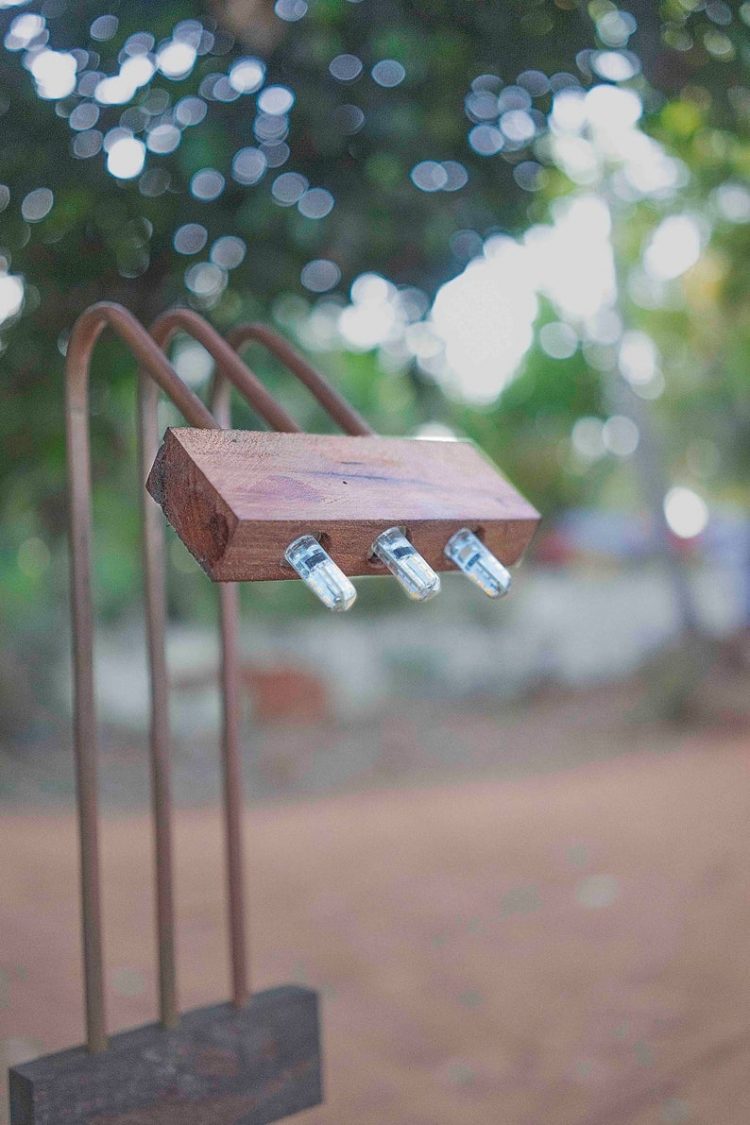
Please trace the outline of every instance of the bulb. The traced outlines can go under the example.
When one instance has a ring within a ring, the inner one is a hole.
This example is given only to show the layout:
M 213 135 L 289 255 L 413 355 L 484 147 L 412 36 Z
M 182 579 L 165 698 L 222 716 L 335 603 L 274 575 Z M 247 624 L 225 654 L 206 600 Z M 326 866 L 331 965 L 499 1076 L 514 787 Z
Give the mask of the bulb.
M 502 563 L 497 559 L 471 530 L 464 528 L 455 533 L 449 540 L 444 549 L 444 554 L 477 586 L 489 597 L 498 598 L 508 593 L 511 585 L 511 575 Z
M 354 604 L 357 595 L 355 587 L 313 535 L 303 535 L 292 542 L 285 551 L 285 558 L 306 585 L 328 609 L 337 612 L 347 611 Z
M 409 597 L 416 601 L 425 601 L 437 594 L 440 590 L 440 578 L 416 550 L 398 527 L 392 527 L 380 534 L 373 543 L 372 553 L 385 564 Z

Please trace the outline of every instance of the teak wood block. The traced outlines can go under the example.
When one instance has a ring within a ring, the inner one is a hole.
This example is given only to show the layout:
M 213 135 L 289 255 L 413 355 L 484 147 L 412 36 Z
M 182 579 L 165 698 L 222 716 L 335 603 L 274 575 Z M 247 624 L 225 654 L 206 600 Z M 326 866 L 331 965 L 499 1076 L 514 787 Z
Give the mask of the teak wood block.
M 253 1125 L 265 1125 L 321 1103 L 322 1097 L 317 1003 L 315 992 L 294 985 L 259 993 L 241 1010 L 226 1004 L 188 1013 L 174 1031 L 151 1025 L 113 1036 L 108 1050 L 94 1055 L 81 1048 L 64 1051 L 10 1070 L 11 1125 Z
M 320 435 L 168 428 L 146 485 L 189 550 L 213 581 L 284 580 L 297 576 L 283 558 L 287 545 L 302 533 L 315 535 L 349 577 L 384 573 L 384 568 L 370 559 L 373 539 L 391 525 L 403 526 L 414 545 L 436 571 L 455 569 L 442 552 L 449 537 L 465 525 L 475 531 L 506 566 L 518 562 L 532 536 L 540 516 L 472 443 L 361 436 Z

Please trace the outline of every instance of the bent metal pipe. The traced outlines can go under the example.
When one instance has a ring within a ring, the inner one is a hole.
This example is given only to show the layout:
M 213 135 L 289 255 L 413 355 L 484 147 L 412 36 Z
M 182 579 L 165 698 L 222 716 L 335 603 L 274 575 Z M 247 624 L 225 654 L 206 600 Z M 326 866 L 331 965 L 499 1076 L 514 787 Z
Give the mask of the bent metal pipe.
M 227 904 L 233 1003 L 241 1007 L 249 995 L 245 897 L 243 872 L 241 764 L 239 742 L 238 624 L 239 600 L 236 584 L 219 584 L 220 639 L 221 643 L 222 747 L 225 846 L 227 866 Z M 202 344 L 218 364 L 211 395 L 212 413 L 223 429 L 230 425 L 230 393 L 233 385 L 263 421 L 279 432 L 301 432 L 301 428 L 271 395 L 228 344 L 203 318 L 188 308 L 175 308 L 162 313 L 151 326 L 151 335 L 165 352 L 176 333 L 183 332 Z M 160 795 L 167 781 L 168 728 L 166 688 L 164 586 L 164 528 L 159 509 L 144 497 L 144 571 L 146 578 L 147 625 L 152 673 L 152 761 L 154 765 L 154 817 L 158 836 L 170 840 Z M 349 433 L 372 432 L 344 398 L 282 338 L 263 326 L 241 326 L 235 331 L 253 339 L 260 328 L 271 342 L 268 346 L 310 390 L 330 416 Z M 160 956 L 160 990 L 162 1021 L 169 1027 L 178 1019 L 171 914 L 171 874 L 160 861 L 157 847 L 157 916 Z M 159 445 L 157 421 L 158 386 L 147 378 L 140 380 L 141 465 L 144 477 L 148 475 Z
M 93 623 L 90 564 L 91 530 L 91 491 L 88 411 L 89 368 L 96 343 L 107 325 L 123 339 L 140 364 L 139 397 L 140 464 L 144 474 L 150 469 L 158 444 L 157 411 L 159 388 L 165 392 L 192 425 L 203 429 L 229 424 L 229 392 L 233 383 L 259 415 L 276 429 L 297 432 L 300 428 L 210 325 L 189 309 L 174 309 L 156 320 L 150 337 L 132 314 L 120 306 L 104 302 L 84 311 L 71 332 L 66 365 L 66 425 L 68 441 L 74 637 L 74 707 L 79 816 L 87 1038 L 90 1051 L 101 1051 L 106 1045 L 98 828 L 97 749 L 93 677 Z M 142 497 L 144 570 L 151 697 L 151 754 L 153 815 L 155 836 L 160 1009 L 162 1023 L 172 1027 L 178 1020 L 174 939 L 167 679 L 164 640 L 166 626 L 163 527 L 158 509 Z M 234 1004 L 242 1004 L 248 995 L 242 871 L 240 770 L 238 724 L 237 641 L 238 600 L 236 586 L 224 583 L 220 588 L 222 648 L 223 752 L 233 991 Z M 330 415 L 349 433 L 372 433 L 371 429 L 327 381 L 280 336 L 261 325 L 245 325 L 236 330 L 239 344 L 251 338 L 263 342 L 312 392 Z M 162 348 L 177 330 L 189 332 L 213 354 L 219 369 L 212 393 L 213 415 L 185 385 L 165 358 Z
M 74 324 L 68 346 L 65 371 L 65 405 L 68 466 L 72 612 L 73 624 L 74 740 L 77 779 L 87 1046 L 93 1053 L 104 1049 L 107 1043 L 103 973 L 101 886 L 98 831 L 97 740 L 94 689 L 93 647 L 93 613 L 91 583 L 91 476 L 89 434 L 89 371 L 94 348 L 103 331 L 109 326 L 125 343 L 153 382 L 164 390 L 190 423 L 196 427 L 219 428 L 208 410 L 178 376 L 154 340 L 127 310 L 112 303 L 101 303 L 88 308 Z M 167 876 L 171 873 L 168 833 L 157 841 L 166 859 Z M 169 824 L 168 789 L 166 785 L 159 797 L 165 805 L 164 823 Z
M 355 436 L 373 435 L 374 431 L 366 421 L 330 383 L 282 336 L 266 325 L 255 323 L 243 323 L 228 332 L 227 341 L 237 352 L 249 342 L 258 342 L 273 355 L 308 388 L 323 408 L 345 433 Z
M 160 1017 L 165 1026 L 174 1026 L 178 1018 L 173 916 L 168 777 L 169 734 L 168 723 L 168 678 L 165 654 L 166 611 L 165 604 L 164 526 L 162 514 L 143 489 L 143 554 L 151 686 L 151 755 L 154 777 L 152 788 L 155 832 L 167 847 L 156 849 L 157 924 L 159 955 Z M 237 1007 L 244 1005 L 249 994 L 242 836 L 242 791 L 239 737 L 238 630 L 238 593 L 235 586 L 219 586 L 222 718 L 221 742 L 227 894 L 227 916 L 230 952 L 232 1001 Z M 228 416 L 230 387 L 235 386 L 259 416 L 274 429 L 296 433 L 300 428 L 210 324 L 190 309 L 178 308 L 162 313 L 151 326 L 150 335 L 165 353 L 173 336 L 180 331 L 199 341 L 213 357 L 221 374 L 216 386 L 227 388 L 217 403 L 223 420 Z M 146 480 L 159 446 L 157 413 L 160 388 L 142 372 L 139 382 L 139 431 L 142 480 Z

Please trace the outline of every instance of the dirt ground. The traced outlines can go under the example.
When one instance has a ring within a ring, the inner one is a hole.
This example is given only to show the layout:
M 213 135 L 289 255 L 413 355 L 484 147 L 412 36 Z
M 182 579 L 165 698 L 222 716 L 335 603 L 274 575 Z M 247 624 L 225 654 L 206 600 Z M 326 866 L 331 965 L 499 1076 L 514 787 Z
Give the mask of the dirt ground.
M 667 754 L 637 753 L 526 778 L 502 776 L 255 804 L 247 815 L 253 974 L 257 989 L 292 980 L 311 984 L 323 993 L 327 1104 L 299 1117 L 313 1125 L 656 1125 L 747 1125 L 750 1113 L 750 747 L 745 737 L 692 735 Z M 0 826 L 0 1061 L 3 1065 L 78 1042 L 82 1037 L 74 824 L 67 812 L 51 809 L 4 813 Z M 110 1026 L 119 1029 L 152 1019 L 155 1011 L 149 833 L 143 812 L 108 814 L 104 838 Z M 227 993 L 220 871 L 221 839 L 217 814 L 208 808 L 181 810 L 177 826 L 180 987 L 185 1007 L 215 1002 Z

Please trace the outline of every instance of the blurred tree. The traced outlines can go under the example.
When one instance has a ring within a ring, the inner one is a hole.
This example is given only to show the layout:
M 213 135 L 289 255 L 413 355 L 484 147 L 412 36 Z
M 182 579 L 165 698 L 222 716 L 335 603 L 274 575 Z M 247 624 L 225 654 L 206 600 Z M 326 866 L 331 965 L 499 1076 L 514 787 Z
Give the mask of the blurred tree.
M 480 252 L 487 237 L 549 220 L 551 201 L 591 187 L 549 143 L 550 113 L 564 91 L 625 83 L 638 92 L 648 128 L 688 172 L 678 203 L 705 212 L 706 193 L 724 188 L 725 211 L 710 217 L 716 248 L 684 285 L 686 300 L 678 307 L 633 305 L 626 323 L 657 338 L 676 373 L 660 412 L 689 404 L 698 436 L 710 402 L 713 432 L 747 433 L 748 410 L 744 365 L 750 316 L 734 316 L 747 270 L 746 226 L 726 217 L 732 190 L 739 210 L 748 164 L 748 3 L 733 8 L 719 0 L 665 0 L 665 4 L 526 0 L 504 3 L 343 0 L 240 0 L 29 4 L 0 0 L 2 161 L 0 172 L 0 309 L 4 375 L 0 388 L 0 509 L 11 532 L 13 574 L 18 547 L 59 532 L 64 507 L 61 372 L 67 332 L 80 309 L 100 297 L 122 301 L 146 322 L 171 302 L 188 301 L 225 325 L 245 315 L 272 316 L 296 330 L 316 303 L 345 292 L 362 271 L 374 271 L 407 290 L 418 323 L 440 286 Z M 606 417 L 615 409 L 597 341 L 552 359 L 538 339 L 504 393 L 480 404 L 444 401 L 426 365 L 410 359 L 378 379 L 374 347 L 331 360 L 338 377 L 379 428 L 397 432 L 440 419 L 476 435 L 546 509 L 591 495 L 607 481 L 611 462 L 576 459 L 569 439 L 576 420 Z M 124 450 L 132 441 L 130 365 L 110 342 L 101 360 L 109 381 L 95 386 L 96 464 L 119 489 L 132 471 Z M 647 193 L 624 203 L 614 231 L 629 281 L 654 230 L 675 202 Z M 102 512 L 109 588 L 116 602 L 129 594 L 133 568 L 119 560 L 134 523 Z M 707 377 L 684 383 L 676 360 L 689 354 L 705 356 Z M 728 332 L 728 381 L 709 377 L 726 355 L 715 346 L 716 331 Z M 24 566 L 43 584 L 43 551 L 30 549 Z M 556 322 L 561 314 L 544 300 L 538 326 Z M 305 399 L 292 397 L 303 421 L 313 421 Z

